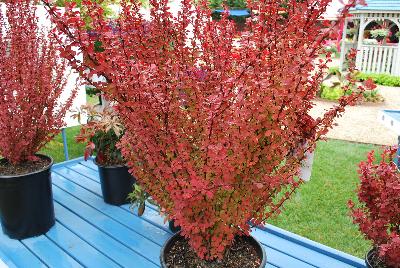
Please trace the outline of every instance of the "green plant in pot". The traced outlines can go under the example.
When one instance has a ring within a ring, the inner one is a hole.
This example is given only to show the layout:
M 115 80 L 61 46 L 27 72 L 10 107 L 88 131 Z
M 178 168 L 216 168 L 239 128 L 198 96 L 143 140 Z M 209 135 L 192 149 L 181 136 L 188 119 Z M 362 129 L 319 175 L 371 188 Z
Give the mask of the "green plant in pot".
M 360 175 L 360 185 L 357 192 L 358 200 L 356 205 L 351 199 L 349 205 L 354 223 L 358 225 L 359 229 L 368 240 L 372 241 L 373 247 L 366 255 L 365 261 L 368 268 L 400 268 L 400 172 L 397 166 L 394 162 L 394 158 L 396 154 L 396 148 L 388 148 L 382 153 L 380 162 L 376 164 L 373 150 L 369 153 L 367 161 L 360 163 L 358 172 Z
M 57 44 L 49 38 L 50 34 L 45 29 L 38 27 L 38 19 L 35 14 L 36 7 L 34 2 L 28 1 L 8 1 L 1 5 L 0 20 L 3 28 L 0 32 L 0 216 L 3 232 L 12 238 L 21 239 L 46 233 L 55 223 L 50 170 L 53 162 L 52 158 L 38 153 L 45 145 L 57 135 L 65 124 L 64 119 L 66 113 L 71 106 L 76 91 L 66 92 L 66 86 L 68 75 L 66 64 L 59 56 Z
M 85 105 L 74 115 L 80 120 L 83 116 L 87 116 L 87 123 L 81 126 L 80 132 L 76 137 L 77 142 L 86 144 L 84 155 L 85 161 L 94 154 L 95 156 L 94 163 L 98 166 L 102 192 L 104 201 L 113 205 L 120 205 L 128 203 L 128 195 L 131 191 L 136 179 L 129 173 L 125 162 L 117 145 L 124 133 L 124 127 L 118 115 L 112 106 L 107 106 L 103 108 L 91 105 Z
M 136 206 L 137 208 L 137 212 L 138 216 L 142 216 L 145 211 L 146 206 L 146 202 L 147 202 L 157 207 L 158 207 L 159 211 L 162 211 L 162 208 L 152 199 L 148 193 L 144 191 L 142 187 L 140 187 L 140 185 L 136 183 L 133 188 L 133 192 L 130 193 L 128 197 L 131 203 L 131 207 L 132 211 Z M 181 230 L 180 226 L 176 226 L 174 221 L 173 219 L 169 219 L 168 215 L 163 214 L 165 221 L 168 221 L 168 226 L 170 231 L 174 233 L 178 232 Z
M 90 55 L 94 63 L 88 81 L 94 73 L 104 76 L 106 82 L 95 85 L 115 103 L 126 130 L 118 146 L 140 186 L 182 230 L 163 246 L 160 256 L 161 267 L 176 267 L 182 260 L 186 267 L 266 267 L 266 257 L 264 249 L 251 234 L 252 227 L 264 224 L 268 218 L 279 214 L 284 204 L 302 183 L 300 172 L 306 155 L 314 150 L 317 141 L 323 138 L 332 126 L 335 118 L 343 113 L 346 106 L 355 102 L 359 97 L 356 93 L 341 98 L 340 102 L 318 119 L 311 118 L 310 113 L 329 59 L 319 59 L 319 52 L 334 27 L 322 32 L 323 25 L 317 20 L 325 11 L 329 1 L 316 2 L 291 0 L 263 0 L 247 3 L 251 10 L 260 10 L 259 16 L 248 21 L 249 33 L 238 38 L 234 26 L 225 15 L 218 21 L 208 19 L 211 12 L 207 2 L 182 1 L 182 11 L 176 16 L 168 12 L 167 1 L 150 0 L 152 19 L 146 20 L 140 13 L 140 4 L 121 0 L 122 14 L 115 22 L 119 27 L 115 34 L 109 32 L 109 27 L 100 15 L 102 8 L 89 1 L 85 3 L 92 12 L 93 30 L 100 34 L 96 37 L 102 42 L 104 52 L 94 53 L 92 41 L 77 28 L 65 32 L 65 21 L 74 21 L 81 25 L 82 18 L 71 10 L 60 17 L 53 13 L 60 35 Z M 71 59 L 74 51 L 66 47 L 62 54 Z M 78 62 L 71 62 L 79 71 L 88 68 Z M 354 50 L 349 55 L 356 56 Z

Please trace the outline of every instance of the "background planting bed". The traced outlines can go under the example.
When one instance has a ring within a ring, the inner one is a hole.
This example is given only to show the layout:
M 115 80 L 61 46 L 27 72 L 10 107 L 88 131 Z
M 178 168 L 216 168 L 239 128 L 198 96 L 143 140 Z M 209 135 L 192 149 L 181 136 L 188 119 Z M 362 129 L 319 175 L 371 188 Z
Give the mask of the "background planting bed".
M 129 209 L 129 204 L 118 207 L 105 204 L 102 199 L 97 167 L 90 161 L 84 162 L 81 157 L 73 160 L 57 164 L 52 168 L 53 189 L 56 218 L 56 225 L 45 235 L 20 241 L 10 239 L 1 232 L 0 237 L 0 259 L 10 267 L 93 267 L 97 268 L 106 267 L 135 267 L 144 268 L 159 267 L 159 256 L 161 247 L 168 238 L 172 235 L 168 229 L 168 223 L 164 224 L 163 220 L 154 207 L 149 206 L 142 217 L 139 217 Z M 365 267 L 362 260 L 283 230 L 273 226 L 269 225 L 265 228 L 256 228 L 252 234 L 262 243 L 266 250 L 268 263 L 267 267 L 301 268 L 314 267 L 344 268 L 349 267 Z

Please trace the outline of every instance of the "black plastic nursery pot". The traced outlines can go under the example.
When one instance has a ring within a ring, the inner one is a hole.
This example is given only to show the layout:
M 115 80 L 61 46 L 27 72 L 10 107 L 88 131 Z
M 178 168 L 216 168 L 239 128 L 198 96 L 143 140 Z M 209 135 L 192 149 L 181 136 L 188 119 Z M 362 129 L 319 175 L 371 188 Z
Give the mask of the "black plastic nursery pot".
M 120 205 L 128 203 L 128 195 L 132 190 L 133 185 L 135 182 L 135 178 L 128 172 L 128 167 L 123 165 L 113 166 L 105 166 L 99 165 L 95 160 L 95 162 L 98 167 L 103 197 L 103 199 L 106 203 L 119 206 Z
M 183 239 L 181 235 L 180 237 L 180 232 L 176 232 L 172 237 L 167 240 L 161 249 L 160 256 L 160 263 L 162 268 L 168 268 L 166 260 L 167 253 L 169 252 L 171 248 L 175 243 L 177 241 L 181 239 Z M 267 259 L 265 251 L 261 244 L 253 237 L 251 236 L 246 236 L 247 241 L 255 248 L 259 258 L 261 259 L 261 262 L 259 268 L 265 268 L 265 267 L 267 263 Z
M 55 224 L 55 220 L 50 169 L 53 164 L 53 158 L 42 155 L 36 155 L 43 158 L 47 158 L 50 162 L 48 166 L 40 170 L 26 174 L 11 176 L 4 176 L 0 175 L 0 216 L 3 232 L 11 238 L 16 239 L 22 239 L 40 235 L 45 233 Z
M 181 227 L 179 226 L 175 226 L 175 224 L 174 220 L 170 220 L 169 223 L 169 228 L 171 232 L 176 233 L 180 231 L 181 229 Z
M 380 268 L 384 267 L 391 268 L 383 264 L 381 260 L 378 259 L 380 258 L 376 258 L 376 254 L 378 254 L 376 248 L 372 248 L 370 251 L 368 251 L 365 257 L 365 261 L 366 265 L 367 268 Z

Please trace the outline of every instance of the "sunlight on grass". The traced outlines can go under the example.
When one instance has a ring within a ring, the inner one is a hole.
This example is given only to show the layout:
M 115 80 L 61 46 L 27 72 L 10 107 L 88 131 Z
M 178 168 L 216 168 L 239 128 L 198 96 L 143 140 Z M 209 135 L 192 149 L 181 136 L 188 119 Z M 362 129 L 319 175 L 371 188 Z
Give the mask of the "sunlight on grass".
M 269 223 L 326 245 L 359 257 L 364 257 L 365 253 L 370 249 L 371 245 L 368 240 L 366 241 L 348 216 L 349 212 L 347 206 L 347 201 L 356 197 L 355 189 L 358 183 L 357 170 L 357 166 L 359 162 L 366 159 L 367 152 L 373 149 L 377 149 L 380 147 L 372 145 L 352 143 L 338 140 L 330 140 L 327 142 L 319 142 L 317 146 L 311 181 L 302 186 L 291 200 L 286 205 L 282 213 L 278 218 L 270 220 Z

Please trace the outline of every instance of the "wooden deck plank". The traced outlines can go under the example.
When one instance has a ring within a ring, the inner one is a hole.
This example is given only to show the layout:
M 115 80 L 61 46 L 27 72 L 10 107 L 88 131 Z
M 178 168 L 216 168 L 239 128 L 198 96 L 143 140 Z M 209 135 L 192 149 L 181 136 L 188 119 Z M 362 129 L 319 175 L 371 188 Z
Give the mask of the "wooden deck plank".
M 40 258 L 47 266 L 52 267 L 58 267 L 62 268 L 73 267 L 84 267 L 80 264 L 68 254 L 60 248 L 52 241 L 44 235 L 41 236 L 35 237 L 22 240 L 21 243 L 23 244 L 33 252 L 36 256 L 40 256 Z
M 57 174 L 53 174 L 53 183 L 65 191 L 69 193 L 83 202 L 117 221 L 126 227 L 140 235 L 145 239 L 147 239 L 161 246 L 163 245 L 170 235 L 167 231 L 163 230 L 135 215 L 131 211 L 127 211 L 119 207 L 106 204 L 100 196 L 98 196 L 78 185 Z
M 269 247 L 282 252 L 283 248 L 285 254 L 289 256 L 293 257 L 316 267 L 322 267 L 325 265 L 331 267 L 339 267 L 348 268 L 353 266 L 347 265 L 340 261 L 333 258 L 299 245 L 293 242 L 285 240 L 282 238 L 261 230 L 257 228 L 253 228 L 252 235 L 257 238 L 258 241 L 265 245 L 269 246 Z
M 86 267 L 95 268 L 105 268 L 122 267 L 116 263 L 104 254 L 93 247 L 59 222 L 49 230 L 51 231 L 45 234 L 49 238 L 61 248 L 67 252 L 76 260 L 81 264 Z M 69 226 L 75 229 L 79 226 Z
M 75 226 L 74 231 L 86 241 L 90 241 L 92 246 L 96 248 L 115 261 L 123 266 L 127 266 L 132 265 L 132 259 L 135 259 L 136 267 L 158 267 L 159 254 L 160 250 L 160 246 L 142 237 L 105 215 L 87 205 L 56 186 L 53 187 L 54 199 L 59 203 L 67 207 L 72 213 L 67 213 L 67 210 L 62 211 L 63 218 L 59 220 L 67 226 Z M 60 206 L 56 206 L 58 211 L 62 210 Z
M 10 266 L 14 265 L 17 267 L 47 267 L 42 261 L 27 248 L 18 240 L 11 239 L 0 230 L 0 247 L 2 254 L 6 255 L 7 259 L 2 258 L 5 263 L 10 265 Z
M 0 268 L 17 268 L 17 267 L 13 261 L 0 249 Z
M 99 181 L 99 176 L 98 172 L 79 163 L 75 163 L 77 164 L 73 164 L 67 167 L 71 169 L 72 169 L 77 172 L 93 180 L 98 181 Z
M 95 171 L 98 171 L 98 168 L 96 164 L 93 164 L 95 163 L 91 160 L 86 160 L 88 161 L 80 161 L 79 163 L 92 169 Z
M 53 171 L 53 174 L 57 174 L 62 176 L 70 181 L 74 183 L 99 196 L 102 196 L 101 187 L 99 183 L 94 181 L 83 175 L 65 167 L 61 167 L 56 169 Z
M 315 268 L 316 266 L 311 265 L 300 260 L 287 255 L 284 253 L 280 251 L 274 249 L 264 244 L 262 244 L 264 247 L 266 253 L 267 261 L 272 264 L 279 267 L 284 267 L 309 268 Z

